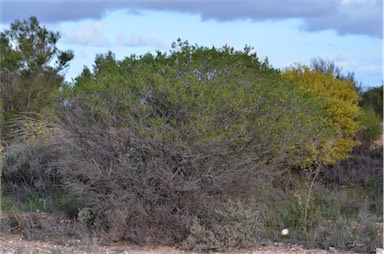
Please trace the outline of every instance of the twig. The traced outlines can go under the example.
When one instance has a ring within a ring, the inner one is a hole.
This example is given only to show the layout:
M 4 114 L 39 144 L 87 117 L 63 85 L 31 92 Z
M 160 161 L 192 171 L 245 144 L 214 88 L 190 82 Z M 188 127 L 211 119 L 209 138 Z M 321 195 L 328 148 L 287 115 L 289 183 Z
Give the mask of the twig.
M 309 204 L 311 198 L 311 194 L 314 186 L 315 181 L 321 169 L 319 165 L 316 164 L 316 169 L 315 174 L 310 184 L 308 194 L 306 201 L 305 209 L 304 214 L 304 225 L 308 224 L 307 223 L 307 216 L 308 212 Z

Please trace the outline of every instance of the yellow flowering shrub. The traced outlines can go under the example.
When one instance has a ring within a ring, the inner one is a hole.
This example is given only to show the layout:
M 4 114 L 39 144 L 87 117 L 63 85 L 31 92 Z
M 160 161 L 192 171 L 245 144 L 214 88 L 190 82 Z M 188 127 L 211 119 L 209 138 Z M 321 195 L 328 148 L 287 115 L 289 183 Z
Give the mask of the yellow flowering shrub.
M 360 98 L 359 94 L 354 87 L 352 82 L 348 80 L 342 80 L 337 78 L 331 74 L 325 74 L 319 70 L 315 70 L 303 65 L 297 65 L 288 68 L 282 73 L 283 77 L 293 82 L 304 92 L 315 96 L 321 104 L 326 113 L 325 119 L 332 128 L 333 134 L 331 140 L 323 140 L 320 147 L 317 150 L 318 159 L 322 162 L 328 164 L 332 164 L 339 160 L 347 158 L 353 147 L 359 144 L 354 138 L 361 127 L 357 119 L 361 113 L 361 109 L 358 105 Z

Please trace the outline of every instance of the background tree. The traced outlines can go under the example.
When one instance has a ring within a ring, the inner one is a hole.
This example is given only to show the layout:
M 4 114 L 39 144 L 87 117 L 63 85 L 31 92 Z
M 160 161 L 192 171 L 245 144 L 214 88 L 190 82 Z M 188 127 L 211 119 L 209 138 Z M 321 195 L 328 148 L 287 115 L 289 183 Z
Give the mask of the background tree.
M 382 85 L 378 87 L 374 87 L 369 89 L 362 94 L 361 106 L 365 109 L 371 108 L 377 115 L 381 120 L 382 122 L 383 120 L 383 85 Z
M 65 70 L 68 66 L 69 62 L 74 56 L 72 51 L 61 51 L 55 46 L 60 38 L 60 34 L 49 31 L 44 27 L 40 25 L 36 17 L 31 17 L 27 20 L 21 21 L 17 20 L 10 25 L 10 29 L 2 31 L 0 35 L 0 50 L 2 53 L 0 57 L 1 95 L 1 105 L 4 112 L 5 122 L 7 122 L 11 117 L 23 112 L 29 112 L 40 113 L 44 108 L 51 107 L 55 104 L 54 95 L 58 92 L 64 81 L 63 75 Z
M 360 92 L 362 91 L 361 84 L 355 79 L 355 75 L 354 72 L 349 72 L 346 74 L 343 73 L 343 71 L 342 67 L 338 66 L 333 62 L 335 61 L 327 60 L 326 60 L 322 58 L 318 57 L 316 58 L 312 58 L 311 60 L 310 67 L 314 70 L 320 71 L 321 72 L 326 75 L 332 75 L 336 78 L 342 80 L 348 80 L 352 82 L 356 90 Z
M 362 109 L 362 114 L 359 119 L 360 122 L 363 127 L 358 136 L 360 141 L 363 143 L 363 149 L 370 148 L 373 143 L 380 137 L 382 136 L 383 132 L 383 86 L 378 87 L 374 87 L 369 89 L 362 94 L 362 99 L 360 102 Z

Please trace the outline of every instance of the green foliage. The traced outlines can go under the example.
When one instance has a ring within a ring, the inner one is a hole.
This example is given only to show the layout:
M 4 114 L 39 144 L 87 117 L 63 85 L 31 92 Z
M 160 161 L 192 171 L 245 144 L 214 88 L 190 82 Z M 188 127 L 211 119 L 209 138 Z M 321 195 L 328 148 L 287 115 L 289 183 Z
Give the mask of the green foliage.
M 277 72 L 265 62 L 260 62 L 255 54 L 250 52 L 250 47 L 241 52 L 228 47 L 222 49 L 197 47 L 179 41 L 169 56 L 160 52 L 155 56 L 149 54 L 138 57 L 133 55 L 121 61 L 116 61 L 112 53 L 97 56 L 92 73 L 87 67 L 76 80 L 74 94 L 89 105 L 87 115 L 95 118 L 114 119 L 124 119 L 117 128 L 126 129 L 142 138 L 149 138 L 156 141 L 178 143 L 187 149 L 202 143 L 215 142 L 222 147 L 221 154 L 248 156 L 261 166 L 278 160 L 282 164 L 295 165 L 311 156 L 309 151 L 305 151 L 303 147 L 320 145 L 316 140 L 329 136 L 329 126 L 323 123 L 324 114 L 318 102 L 312 96 L 301 93 L 291 82 L 284 81 Z
M 369 147 L 372 143 L 380 137 L 382 133 L 382 122 L 375 111 L 370 107 L 367 107 L 363 108 L 362 113 L 359 117 L 358 119 L 360 123 L 363 128 L 359 131 L 358 136 L 359 140 L 361 140 L 365 147 Z
M 363 93 L 362 98 L 361 104 L 363 108 L 367 110 L 372 109 L 383 122 L 383 85 L 379 87 L 377 87 L 371 88 L 365 92 Z
M 1 32 L 0 37 L 0 51 L 2 52 L 0 58 L 0 74 L 2 78 L 1 90 L 0 91 L 2 100 L 1 105 L 5 115 L 6 121 L 13 115 L 23 112 L 31 112 L 40 113 L 45 107 L 52 107 L 55 103 L 54 97 L 63 83 L 62 73 L 68 66 L 69 61 L 73 58 L 73 51 L 60 51 L 56 45 L 61 36 L 57 33 L 51 32 L 41 25 L 35 17 L 31 17 L 27 20 L 21 21 L 17 20 L 10 25 L 10 29 Z

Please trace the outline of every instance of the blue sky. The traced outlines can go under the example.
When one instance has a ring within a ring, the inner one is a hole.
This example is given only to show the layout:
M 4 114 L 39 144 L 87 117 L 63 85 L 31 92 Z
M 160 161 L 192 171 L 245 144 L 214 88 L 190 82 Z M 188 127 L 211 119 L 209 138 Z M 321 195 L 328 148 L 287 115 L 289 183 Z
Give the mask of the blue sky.
M 308 64 L 312 58 L 317 57 L 332 60 L 346 72 L 353 71 L 357 80 L 362 82 L 365 87 L 380 86 L 383 80 L 383 4 L 381 0 L 224 0 L 114 0 L 110 1 L 90 0 L 86 1 L 62 0 L 0 0 L 1 16 L 0 29 L 7 29 L 10 23 L 16 19 L 25 19 L 32 15 L 37 17 L 41 24 L 51 30 L 60 32 L 62 37 L 58 44 L 59 49 L 73 49 L 75 56 L 66 75 L 66 79 L 70 80 L 80 74 L 84 65 L 91 67 L 97 54 L 112 51 L 119 60 L 134 53 L 140 55 L 149 52 L 153 53 L 157 50 L 168 52 L 171 44 L 179 38 L 200 46 L 217 47 L 228 45 L 240 50 L 246 45 L 252 46 L 262 60 L 266 57 L 275 68 L 283 68 L 295 63 Z

